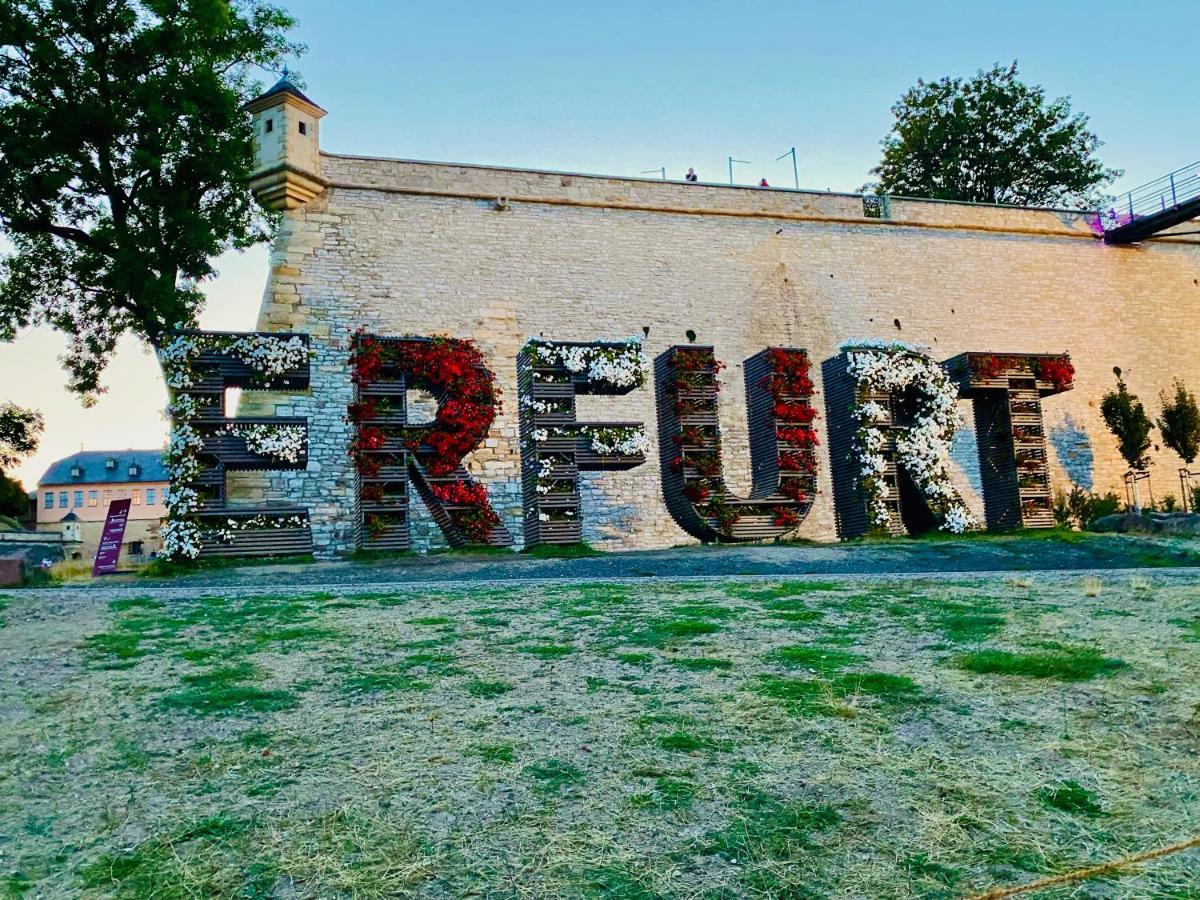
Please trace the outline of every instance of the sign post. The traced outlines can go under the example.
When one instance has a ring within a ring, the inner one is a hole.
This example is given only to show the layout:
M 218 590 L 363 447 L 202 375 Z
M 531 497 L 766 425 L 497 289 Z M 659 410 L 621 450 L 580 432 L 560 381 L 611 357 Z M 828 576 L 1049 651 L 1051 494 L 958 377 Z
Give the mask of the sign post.
M 96 577 L 105 574 L 112 574 L 116 571 L 131 504 L 130 498 L 111 501 L 97 553 L 95 557 L 92 575 Z

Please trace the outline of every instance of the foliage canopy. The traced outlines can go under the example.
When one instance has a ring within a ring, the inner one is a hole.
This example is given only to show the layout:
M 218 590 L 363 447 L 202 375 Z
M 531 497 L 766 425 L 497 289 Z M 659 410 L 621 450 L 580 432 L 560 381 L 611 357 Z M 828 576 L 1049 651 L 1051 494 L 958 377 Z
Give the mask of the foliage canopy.
M 1157 422 L 1164 444 L 1177 453 L 1189 467 L 1200 452 L 1200 411 L 1194 394 L 1180 381 L 1176 380 L 1174 384 L 1174 396 L 1169 398 L 1165 392 L 1160 393 L 1162 412 Z
M 1119 452 L 1131 468 L 1140 471 L 1145 469 L 1150 461 L 1147 454 L 1151 443 L 1149 435 L 1153 425 L 1142 404 L 1136 396 L 1129 392 L 1125 383 L 1118 374 L 1117 390 L 1106 393 L 1102 399 L 1101 410 L 1105 423 L 1117 439 Z
M 870 172 L 878 180 L 863 187 L 880 193 L 947 200 L 1096 209 L 1103 197 L 1101 190 L 1122 173 L 1105 167 L 1095 155 L 1102 143 L 1089 129 L 1086 115 L 1071 112 L 1069 97 L 1048 101 L 1043 88 L 1020 81 L 1016 61 L 1009 68 L 997 65 L 968 79 L 945 77 L 930 84 L 920 80 L 891 107 L 896 122 L 882 142 L 882 162 Z
M 15 464 L 20 458 L 36 450 L 44 424 L 41 414 L 35 411 L 23 409 L 7 401 L 0 401 L 0 471 Z
M 0 340 L 12 340 L 20 327 L 46 322 L 72 339 L 65 362 L 69 387 L 89 400 L 100 388 L 100 375 L 120 336 L 128 331 L 156 345 L 170 328 L 192 325 L 203 298 L 196 284 L 214 273 L 209 260 L 229 248 L 243 248 L 268 237 L 273 223 L 255 204 L 246 182 L 253 165 L 251 120 L 243 105 L 262 89 L 252 76 L 256 67 L 277 68 L 288 54 L 301 51 L 285 34 L 295 22 L 285 11 L 257 0 L 0 0 L 0 233 L 10 238 L 15 250 L 0 262 Z

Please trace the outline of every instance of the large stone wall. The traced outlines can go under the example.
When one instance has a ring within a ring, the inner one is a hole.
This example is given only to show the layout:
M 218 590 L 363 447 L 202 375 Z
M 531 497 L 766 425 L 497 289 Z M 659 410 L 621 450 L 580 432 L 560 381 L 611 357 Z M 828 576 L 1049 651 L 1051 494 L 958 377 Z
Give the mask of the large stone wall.
M 324 553 L 351 550 L 356 538 L 355 477 L 345 449 L 349 430 L 342 420 L 352 387 L 344 361 L 355 328 L 391 335 L 444 333 L 478 341 L 505 394 L 505 407 L 487 441 L 467 460 L 519 542 L 521 531 L 516 379 L 516 352 L 529 337 L 568 340 L 612 339 L 645 333 L 647 353 L 654 357 L 692 331 L 725 361 L 721 412 L 727 480 L 734 491 L 748 492 L 750 479 L 742 362 L 767 345 L 807 347 L 821 391 L 819 364 L 851 338 L 895 338 L 928 345 L 939 360 L 964 351 L 1069 352 L 1077 369 L 1075 390 L 1045 401 L 1046 423 L 1054 484 L 1120 491 L 1123 465 L 1099 415 L 1099 398 L 1113 383 L 1112 366 L 1121 366 L 1131 387 L 1156 413 L 1158 392 L 1178 376 L 1200 389 L 1200 356 L 1193 345 L 1200 320 L 1200 243 L 1193 237 L 1165 237 L 1131 247 L 1104 246 L 1084 218 L 1068 213 L 917 201 L 891 201 L 888 220 L 866 218 L 858 196 L 681 184 L 325 155 L 320 161 L 330 187 L 312 203 L 287 213 L 273 255 L 258 328 L 309 332 L 318 350 L 311 394 L 276 397 L 279 414 L 309 416 L 312 426 L 309 471 L 244 480 L 239 491 L 309 504 L 317 546 Z M 656 447 L 645 465 L 626 472 L 590 473 L 581 477 L 585 538 L 602 548 L 661 547 L 688 541 L 663 505 Z M 624 397 L 580 397 L 579 419 L 642 420 L 656 436 L 652 385 Z M 828 456 L 822 455 L 819 497 L 798 535 L 821 540 L 835 539 Z M 955 450 L 964 498 L 980 509 L 974 443 L 969 436 Z M 1156 493 L 1178 493 L 1175 455 L 1154 450 Z M 414 540 L 436 542 L 431 530 L 414 508 Z

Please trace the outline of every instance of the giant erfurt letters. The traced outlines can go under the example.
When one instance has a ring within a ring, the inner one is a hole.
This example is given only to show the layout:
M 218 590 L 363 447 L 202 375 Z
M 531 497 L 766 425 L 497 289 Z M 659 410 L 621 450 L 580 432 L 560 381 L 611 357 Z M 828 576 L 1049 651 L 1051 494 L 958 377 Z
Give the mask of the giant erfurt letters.
M 540 338 L 526 342 L 517 355 L 517 418 L 520 449 L 521 545 L 570 544 L 583 540 L 589 514 L 581 476 L 637 469 L 656 448 L 663 502 L 681 531 L 706 543 L 780 539 L 797 530 L 814 505 L 822 462 L 829 467 L 839 536 L 852 537 L 874 530 L 900 535 L 928 529 L 1047 527 L 1054 524 L 1041 399 L 1071 389 L 1074 371 L 1066 354 L 964 352 L 939 364 L 922 351 L 894 343 L 846 344 L 844 352 L 821 362 L 824 414 L 813 401 L 818 394 L 804 349 L 768 346 L 742 363 L 752 487 L 745 497 L 729 489 L 724 474 L 730 448 L 721 440 L 719 393 L 723 365 L 710 345 L 672 345 L 650 365 L 638 340 L 578 342 Z M 357 546 L 378 550 L 406 550 L 412 545 L 409 514 L 414 492 L 451 546 L 508 545 L 515 541 L 482 481 L 467 470 L 471 455 L 493 432 L 501 406 L 493 370 L 472 341 L 447 337 L 358 335 L 348 358 L 355 397 L 346 412 L 353 434 L 347 450 L 358 478 Z M 292 553 L 310 548 L 305 509 L 227 503 L 224 472 L 240 469 L 305 469 L 308 420 L 301 418 L 227 419 L 222 406 L 226 387 L 301 390 L 308 386 L 308 366 L 265 380 L 229 352 L 240 336 L 199 334 L 188 361 L 196 373 L 176 422 L 177 436 L 199 441 L 196 519 L 246 524 L 217 537 L 204 528 L 203 552 Z M 985 515 L 975 523 L 950 479 L 950 441 L 958 425 L 957 400 L 972 400 Z M 622 397 L 653 390 L 658 427 L 620 417 Z M 275 444 L 288 437 L 297 446 L 268 460 L 246 437 L 269 425 Z M 602 396 L 617 415 L 600 421 L 578 420 L 577 396 Z M 409 397 L 413 390 L 426 391 L 436 408 L 431 422 L 410 422 Z M 301 528 L 263 527 L 264 518 L 302 521 Z

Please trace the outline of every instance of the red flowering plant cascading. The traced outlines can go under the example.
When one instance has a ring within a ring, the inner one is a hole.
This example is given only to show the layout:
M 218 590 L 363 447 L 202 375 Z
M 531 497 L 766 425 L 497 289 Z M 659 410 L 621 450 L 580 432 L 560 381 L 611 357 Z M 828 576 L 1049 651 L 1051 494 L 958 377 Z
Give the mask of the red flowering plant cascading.
M 1038 359 L 1036 366 L 1037 377 L 1045 381 L 1049 381 L 1059 391 L 1068 390 L 1073 384 L 1075 369 L 1067 356 Z
M 761 385 L 771 394 L 776 425 L 777 462 L 779 473 L 779 493 L 798 503 L 806 503 L 815 490 L 816 450 L 820 442 L 812 424 L 818 415 L 811 403 L 814 386 L 810 374 L 810 364 L 807 354 L 802 350 L 774 348 L 769 351 L 770 374 L 764 377 Z M 781 515 L 782 506 L 776 510 L 775 523 L 780 526 L 799 524 L 800 516 L 797 510 L 790 516 Z
M 1043 357 L 1012 355 L 972 354 L 970 358 L 971 373 L 975 379 L 987 381 L 995 379 L 1009 372 L 1028 369 L 1040 380 L 1050 382 L 1057 391 L 1064 391 L 1072 387 L 1075 370 L 1068 356 Z
M 400 466 L 404 459 L 398 447 L 394 454 L 379 453 L 395 441 L 411 452 L 431 479 L 453 479 L 458 473 L 464 457 L 483 441 L 499 409 L 499 391 L 476 346 L 470 341 L 446 337 L 381 340 L 359 333 L 351 357 L 352 380 L 360 390 L 378 381 L 386 366 L 406 375 L 410 387 L 425 390 L 440 400 L 434 422 L 420 427 L 380 424 L 377 420 L 392 407 L 377 397 L 364 397 L 349 405 L 346 418 L 358 427 L 349 451 L 361 475 L 376 478 L 382 466 Z M 460 479 L 430 483 L 430 491 L 438 502 L 446 504 L 449 517 L 471 543 L 485 543 L 501 521 L 490 505 L 484 486 Z
M 361 476 L 374 477 L 378 475 L 381 461 L 375 456 L 367 453 L 382 449 L 387 439 L 382 429 L 369 423 L 377 416 L 375 398 L 366 398 L 349 404 L 346 420 L 357 426 L 349 447 L 348 452 Z M 378 341 L 360 333 L 354 342 L 350 360 L 353 383 L 361 389 L 377 381 L 383 366 L 382 348 Z
M 992 380 L 1008 372 L 1028 366 L 1028 358 L 1016 356 L 1012 356 L 985 354 L 975 354 L 970 356 L 970 364 L 972 373 L 975 378 L 981 380 Z
M 675 443 L 681 447 L 681 454 L 672 460 L 672 468 L 684 473 L 683 493 L 701 515 L 715 521 L 719 531 L 728 534 L 740 517 L 737 510 L 725 502 L 725 488 L 722 480 L 721 443 L 718 429 L 713 425 L 685 424 L 675 436 Z M 679 417 L 709 414 L 716 416 L 716 395 L 719 391 L 718 374 L 725 364 L 717 359 L 712 348 L 675 348 L 672 358 L 673 377 L 667 389 L 673 398 L 675 412 Z
M 407 440 L 428 475 L 433 478 L 444 478 L 456 475 L 465 456 L 484 440 L 500 408 L 499 391 L 479 351 L 472 341 L 445 337 L 438 337 L 426 340 L 405 340 L 395 346 L 395 366 L 410 375 L 412 386 L 426 390 L 440 400 L 434 422 L 423 429 L 409 429 Z M 460 481 L 431 484 L 431 491 L 440 502 L 447 504 L 449 516 L 472 543 L 486 543 L 501 520 L 490 505 L 484 485 Z

